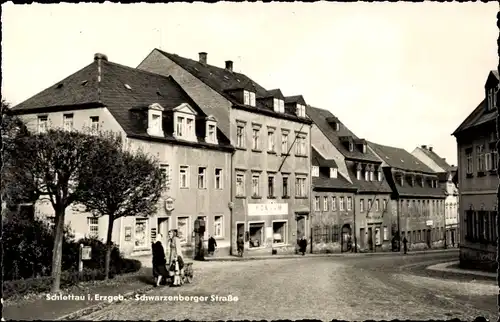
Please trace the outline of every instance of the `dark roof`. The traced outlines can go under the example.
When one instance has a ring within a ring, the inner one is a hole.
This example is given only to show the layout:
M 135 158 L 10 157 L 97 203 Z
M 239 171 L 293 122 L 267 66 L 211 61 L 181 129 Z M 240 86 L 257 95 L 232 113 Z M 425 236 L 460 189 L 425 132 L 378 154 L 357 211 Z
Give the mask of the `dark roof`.
M 172 77 L 167 77 L 114 63 L 104 60 L 100 60 L 101 76 L 102 81 L 98 82 L 98 60 L 94 62 L 63 80 L 16 106 L 12 110 L 18 113 L 35 112 L 56 106 L 66 106 L 68 110 L 74 109 L 74 106 L 92 103 L 99 103 L 106 107 L 129 136 L 141 136 L 145 138 L 151 138 L 146 132 L 144 124 L 148 117 L 140 111 L 154 102 L 160 104 L 166 111 L 170 111 L 174 108 L 184 103 L 188 103 L 201 116 L 206 116 L 203 112 Z M 227 145 L 228 141 L 222 134 L 218 133 L 221 138 L 221 145 Z M 173 139 L 172 133 L 167 133 L 165 138 Z
M 452 171 L 452 167 L 442 158 L 438 155 L 436 154 L 434 150 L 429 150 L 428 148 L 418 147 L 423 153 L 433 161 L 446 172 L 451 171 Z
M 284 98 L 285 103 L 296 103 L 306 105 L 305 99 L 304 99 L 302 95 L 295 95 L 293 96 L 289 96 Z
M 364 180 L 364 176 L 363 172 L 360 180 L 357 179 L 357 171 L 355 166 L 357 162 L 348 161 L 346 163 L 348 172 L 354 186 L 358 187 L 358 192 L 363 193 L 387 194 L 393 192 L 386 178 L 384 173 L 383 176 L 383 180 L 378 182 L 376 176 L 374 181 L 368 181 Z M 379 170 L 382 170 L 381 166 Z
M 256 93 L 256 98 L 267 98 L 277 94 L 276 98 L 283 98 L 281 91 L 276 89 L 269 91 L 251 79 L 246 75 L 218 67 L 180 56 L 155 49 L 162 54 L 187 71 L 231 102 L 235 107 L 245 107 L 227 92 L 230 90 L 240 88 L 244 88 L 252 91 Z M 307 123 L 308 121 L 302 118 L 298 118 L 293 110 L 285 109 L 285 114 L 274 111 L 272 106 L 268 106 L 261 100 L 256 100 L 256 106 L 249 111 L 264 113 L 270 116 L 282 117 L 284 116 L 302 123 Z
M 420 182 L 415 178 L 415 185 L 412 187 L 410 183 L 405 176 L 405 178 L 402 187 L 396 176 L 396 173 L 393 173 L 393 177 L 394 183 L 393 187 L 397 192 L 399 196 L 424 197 L 445 197 L 445 190 L 442 185 L 438 184 L 436 188 L 432 188 L 427 180 L 432 178 L 439 181 L 438 176 L 434 176 L 426 175 L 429 177 L 424 177 L 424 186 L 422 187 Z
M 340 152 L 347 158 L 356 159 L 380 163 L 379 158 L 368 149 L 367 149 L 365 154 L 355 146 L 352 152 L 340 141 L 339 137 L 350 137 L 354 140 L 358 139 L 343 123 L 339 122 L 339 131 L 335 131 L 333 127 L 327 122 L 327 118 L 331 118 L 335 117 L 330 111 L 310 106 L 306 106 L 306 112 L 310 119 L 315 123 L 318 128 Z
M 496 114 L 497 116 L 496 110 L 487 111 L 486 108 L 487 100 L 483 99 L 481 102 L 472 112 L 452 134 L 455 136 L 461 132 L 467 129 L 486 123 L 496 120 Z M 495 80 L 497 84 L 500 79 L 498 72 L 499 71 L 493 70 L 489 72 L 488 81 L 492 81 Z
M 403 149 L 394 147 L 377 144 L 372 142 L 368 142 L 369 145 L 380 158 L 391 167 L 399 169 L 425 173 L 434 173 L 434 171 L 427 166 L 410 153 Z
M 267 91 L 267 95 L 268 97 L 272 97 L 277 98 L 284 99 L 284 96 L 280 89 L 272 89 Z
M 325 160 L 313 147 L 312 149 L 311 160 L 312 164 L 320 167 L 319 177 L 313 177 L 312 183 L 315 189 L 319 189 L 346 190 L 350 190 L 355 191 L 356 187 L 353 185 L 338 172 L 337 173 L 337 178 L 330 178 L 329 168 L 338 168 L 334 160 Z

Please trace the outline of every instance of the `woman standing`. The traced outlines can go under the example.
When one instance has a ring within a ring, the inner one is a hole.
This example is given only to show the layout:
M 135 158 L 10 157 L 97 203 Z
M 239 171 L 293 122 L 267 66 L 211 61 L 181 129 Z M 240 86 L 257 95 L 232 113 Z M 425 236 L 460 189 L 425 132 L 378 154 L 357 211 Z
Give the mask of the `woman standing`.
M 165 252 L 161 242 L 163 238 L 161 234 L 157 234 L 157 240 L 152 246 L 152 251 L 153 271 L 153 275 L 155 279 L 155 287 L 159 286 L 162 280 L 167 278 L 168 273 L 166 269 L 166 263 Z
M 174 276 L 172 286 L 181 286 L 181 274 L 184 267 L 184 262 L 180 242 L 180 240 L 177 235 L 177 232 L 171 229 L 168 234 L 169 238 L 167 244 L 167 248 L 169 264 L 169 270 L 170 276 Z

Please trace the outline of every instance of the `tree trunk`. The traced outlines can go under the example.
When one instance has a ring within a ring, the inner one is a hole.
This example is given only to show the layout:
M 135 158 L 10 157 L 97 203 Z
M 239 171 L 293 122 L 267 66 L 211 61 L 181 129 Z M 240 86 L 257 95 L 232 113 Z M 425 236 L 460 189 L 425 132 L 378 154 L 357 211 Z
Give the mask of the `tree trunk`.
M 109 279 L 110 266 L 112 246 L 112 234 L 114 221 L 114 217 L 112 216 L 108 216 L 108 221 L 109 219 L 108 226 L 107 237 L 106 244 L 106 248 L 105 269 L 105 280 Z
M 61 267 L 62 257 L 62 247 L 64 232 L 64 226 L 65 208 L 61 207 L 55 209 L 55 216 L 56 220 L 55 227 L 54 241 L 52 261 L 52 270 L 51 274 L 52 278 L 52 285 L 51 292 L 54 293 L 60 290 Z

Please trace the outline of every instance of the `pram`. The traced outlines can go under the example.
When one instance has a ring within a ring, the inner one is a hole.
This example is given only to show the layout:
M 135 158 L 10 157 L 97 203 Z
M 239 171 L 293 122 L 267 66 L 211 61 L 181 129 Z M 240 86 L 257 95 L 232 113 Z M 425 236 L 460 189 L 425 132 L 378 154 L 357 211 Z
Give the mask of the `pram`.
M 180 273 L 180 284 L 182 285 L 186 283 L 192 283 L 194 275 L 193 274 L 193 263 L 184 263 L 184 267 L 180 270 L 179 275 Z M 170 273 L 168 277 L 167 278 L 167 282 L 170 286 L 174 281 L 174 275 L 175 273 L 171 270 L 168 272 Z

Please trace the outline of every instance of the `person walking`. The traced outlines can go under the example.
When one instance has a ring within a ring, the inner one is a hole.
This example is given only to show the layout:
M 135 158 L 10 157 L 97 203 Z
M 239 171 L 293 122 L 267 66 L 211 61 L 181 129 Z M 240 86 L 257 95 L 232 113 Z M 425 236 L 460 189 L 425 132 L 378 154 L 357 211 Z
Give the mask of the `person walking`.
M 176 287 L 181 285 L 181 275 L 183 271 L 184 265 L 184 260 L 181 249 L 180 240 L 176 231 L 170 230 L 168 234 L 167 251 L 168 255 L 169 275 L 174 277 L 173 278 L 172 286 Z
M 240 234 L 237 240 L 237 247 L 238 255 L 241 257 L 243 257 L 244 247 L 244 239 L 242 234 Z
M 404 237 L 402 243 L 403 241 L 404 250 L 404 254 L 407 254 L 407 245 L 408 241 L 407 241 L 406 237 Z
M 211 256 L 213 256 L 216 249 L 217 245 L 216 241 L 214 237 L 210 235 L 209 239 L 208 240 L 208 254 Z
M 299 241 L 299 249 L 303 256 L 304 256 L 307 248 L 307 240 L 304 234 Z
M 153 276 L 155 280 L 155 287 L 157 287 L 161 284 L 162 280 L 167 278 L 168 274 L 166 267 L 166 261 L 165 252 L 161 240 L 163 240 L 163 236 L 158 233 L 156 242 L 152 244 L 152 256 Z

